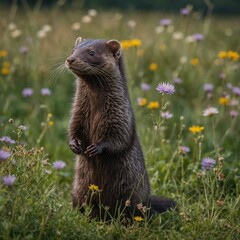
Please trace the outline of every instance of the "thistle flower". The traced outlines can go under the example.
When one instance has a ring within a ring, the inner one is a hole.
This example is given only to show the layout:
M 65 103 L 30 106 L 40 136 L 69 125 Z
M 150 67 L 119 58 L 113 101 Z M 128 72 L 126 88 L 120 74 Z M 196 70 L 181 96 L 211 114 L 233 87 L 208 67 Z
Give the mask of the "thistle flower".
M 160 21 L 160 25 L 165 26 L 163 27 L 167 27 L 172 24 L 172 20 L 170 19 L 164 18 L 166 19 L 161 19 Z
M 167 112 L 162 112 L 161 115 L 161 117 L 165 119 L 169 119 L 173 117 L 173 113 L 172 115 L 170 112 L 166 111 Z
M 212 92 L 214 87 L 213 84 L 209 83 L 205 83 L 207 84 L 204 84 L 203 88 L 205 92 L 209 93 Z
M 230 116 L 233 118 L 237 117 L 238 113 L 237 111 L 233 110 L 230 111 Z
M 12 139 L 8 136 L 4 136 L 0 138 L 0 141 L 10 144 L 15 144 L 16 142 L 16 141 Z
M 184 16 L 188 16 L 190 12 L 191 11 L 187 8 L 184 8 L 180 9 L 180 14 Z
M 50 96 L 51 94 L 51 90 L 48 88 L 42 88 L 41 90 L 41 94 L 44 96 Z
M 65 168 L 66 164 L 65 162 L 61 160 L 56 160 L 58 161 L 53 162 L 53 166 L 55 169 L 60 170 L 64 168 Z
M 214 107 L 209 107 L 203 111 L 203 116 L 211 116 L 215 115 L 219 113 L 218 109 Z
M 32 96 L 33 92 L 33 89 L 31 88 L 25 88 L 24 90 L 23 88 L 22 94 L 24 97 L 28 97 Z
M 22 46 L 21 48 L 20 46 L 19 52 L 24 55 L 28 53 L 28 47 L 26 46 Z
M 216 162 L 215 160 L 209 157 L 205 157 L 207 158 L 203 158 L 201 163 L 203 171 L 204 170 L 211 170 L 215 164 Z
M 159 84 L 156 89 L 159 93 L 166 94 L 173 94 L 175 91 L 174 85 L 173 85 L 169 83 L 163 82 Z
M 5 160 L 11 156 L 11 152 L 9 151 L 3 150 L 5 149 L 1 149 L 0 152 L 0 160 Z
M 200 33 L 195 33 L 197 34 L 192 35 L 193 39 L 198 42 L 203 40 L 204 39 L 204 35 Z
M 7 186 L 12 186 L 16 179 L 17 178 L 13 175 L 6 175 L 8 176 L 4 176 L 2 177 L 3 183 Z
M 240 96 L 240 87 L 233 87 L 232 89 L 232 93 L 233 93 L 238 96 Z
M 141 83 L 141 89 L 144 91 L 146 91 L 150 90 L 150 85 L 146 83 Z
M 180 146 L 179 149 L 180 154 L 186 155 L 185 154 L 189 152 L 190 152 L 190 148 L 186 146 Z

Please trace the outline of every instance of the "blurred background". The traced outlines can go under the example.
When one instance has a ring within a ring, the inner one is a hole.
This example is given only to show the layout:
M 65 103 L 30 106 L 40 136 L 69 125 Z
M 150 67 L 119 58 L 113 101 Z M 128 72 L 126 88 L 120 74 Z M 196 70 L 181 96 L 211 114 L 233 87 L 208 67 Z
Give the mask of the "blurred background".
M 21 6 L 27 3 L 34 6 L 37 2 L 39 6 L 47 7 L 54 7 L 56 4 L 60 6 L 71 7 L 83 8 L 87 9 L 89 8 L 102 9 L 112 9 L 131 10 L 164 11 L 176 12 L 183 6 L 190 4 L 196 9 L 198 9 L 205 13 L 208 11 L 208 8 L 213 9 L 213 13 L 218 14 L 240 14 L 240 0 L 194 0 L 190 1 L 186 0 L 170 0 L 172 1 L 164 0 L 151 0 L 153 1 L 145 0 L 127 0 L 129 1 L 118 0 L 112 1 L 114 0 L 62 0 L 58 1 L 54 0 L 42 0 L 38 1 L 34 0 L 1 0 L 1 3 L 9 6 L 13 4 L 13 3 Z

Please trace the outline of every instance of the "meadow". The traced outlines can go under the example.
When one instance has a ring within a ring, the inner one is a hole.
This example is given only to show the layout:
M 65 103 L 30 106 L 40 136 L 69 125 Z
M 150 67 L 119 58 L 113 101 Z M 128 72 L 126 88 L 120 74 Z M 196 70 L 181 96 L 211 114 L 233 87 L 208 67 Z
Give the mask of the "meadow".
M 79 7 L 64 9 L 59 5 L 51 9 L 30 8 L 27 4 L 20 10 L 14 5 L 8 9 L 1 8 L 0 13 L 0 186 L 0 239 L 208 239 L 240 239 L 240 138 L 239 111 L 240 83 L 240 41 L 239 17 L 202 15 L 197 9 L 185 8 L 175 14 L 155 12 L 130 12 L 83 10 Z M 136 118 L 137 130 L 143 150 L 153 193 L 175 199 L 179 207 L 179 212 L 166 212 L 156 217 L 150 222 L 145 219 L 136 219 L 129 227 L 121 224 L 120 218 L 107 223 L 90 220 L 87 213 L 81 214 L 71 206 L 71 186 L 74 171 L 75 157 L 69 148 L 67 138 L 68 119 L 75 87 L 75 77 L 64 68 L 64 62 L 71 52 L 77 36 L 94 39 L 118 39 L 122 44 L 127 72 L 129 90 Z M 168 83 L 176 89 L 173 94 L 163 94 L 155 89 L 161 83 Z

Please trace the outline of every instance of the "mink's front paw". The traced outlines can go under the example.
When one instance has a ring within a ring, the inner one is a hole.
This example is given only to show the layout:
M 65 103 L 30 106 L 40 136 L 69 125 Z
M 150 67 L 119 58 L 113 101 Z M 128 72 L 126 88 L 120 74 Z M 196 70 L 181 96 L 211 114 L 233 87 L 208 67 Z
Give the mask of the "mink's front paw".
M 76 154 L 81 154 L 83 151 L 81 145 L 81 141 L 78 139 L 76 138 L 69 141 L 69 143 L 70 149 Z
M 84 153 L 85 154 L 89 157 L 94 157 L 102 152 L 102 147 L 100 145 L 94 144 L 90 144 L 92 145 L 89 145 Z

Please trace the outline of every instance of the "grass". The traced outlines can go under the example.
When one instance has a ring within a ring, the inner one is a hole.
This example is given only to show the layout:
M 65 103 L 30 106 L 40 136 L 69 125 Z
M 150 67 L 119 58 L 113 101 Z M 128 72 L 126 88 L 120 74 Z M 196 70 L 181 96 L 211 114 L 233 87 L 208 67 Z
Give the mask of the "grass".
M 236 91 L 239 86 L 239 60 L 227 51 L 239 52 L 239 17 L 203 17 L 196 10 L 186 17 L 161 13 L 101 12 L 87 24 L 82 17 L 88 14 L 79 8 L 63 10 L 58 6 L 49 10 L 29 9 L 27 5 L 23 10 L 16 10 L 14 6 L 10 9 L 1 9 L 0 29 L 2 33 L 0 55 L 0 108 L 1 136 L 9 136 L 16 141 L 15 145 L 0 141 L 1 149 L 12 154 L 5 160 L 0 160 L 0 239 L 207 239 L 240 239 L 240 203 L 239 124 L 239 116 L 231 117 L 230 111 L 239 112 L 239 95 Z M 118 219 L 107 224 L 102 222 L 90 221 L 87 214 L 82 214 L 72 209 L 70 193 L 74 166 L 74 156 L 69 149 L 66 135 L 69 113 L 74 90 L 74 76 L 61 68 L 70 52 L 77 36 L 88 38 L 97 38 L 125 40 L 139 39 L 138 44 L 124 50 L 130 94 L 136 117 L 137 129 L 144 153 L 153 193 L 175 199 L 179 203 L 180 213 L 170 212 L 159 215 L 150 223 L 144 220 L 127 227 L 123 226 Z M 174 83 L 176 92 L 172 95 L 161 95 L 155 89 L 160 82 Z M 212 170 L 201 170 L 201 160 L 207 156 L 216 161 Z M 203 111 L 209 106 L 216 107 L 220 113 L 212 116 L 203 116 Z M 9 174 L 15 175 L 16 179 L 12 186 L 5 185 L 1 178 Z M 158 27 L 161 18 L 171 18 L 173 25 L 166 28 Z M 57 160 L 63 160 L 67 165 L 62 169 L 56 170 L 52 164 Z M 194 125 L 204 126 L 204 131 L 193 134 L 188 128 Z M 189 42 L 194 33 L 201 33 L 205 38 L 201 41 Z M 206 93 L 203 89 L 204 83 L 211 83 L 214 87 L 212 92 Z M 22 90 L 30 87 L 34 93 L 30 96 L 24 98 Z M 172 112 L 173 118 L 163 119 L 160 114 L 166 111 Z M 159 105 L 156 109 L 149 109 L 148 104 L 152 101 L 157 101 Z M 51 89 L 51 94 L 46 96 L 41 95 L 41 88 Z M 146 105 L 138 106 L 137 98 L 146 98 Z M 151 88 L 147 91 L 141 90 L 141 83 L 147 83 Z M 182 154 L 180 146 L 189 146 L 190 152 Z M 80 23 L 80 29 L 72 30 L 72 23 Z M 228 52 L 226 58 L 217 55 L 222 51 Z M 149 70 L 150 63 L 156 63 L 155 69 Z M 175 78 L 179 78 L 183 81 L 176 84 Z M 27 126 L 24 131 L 20 125 Z

